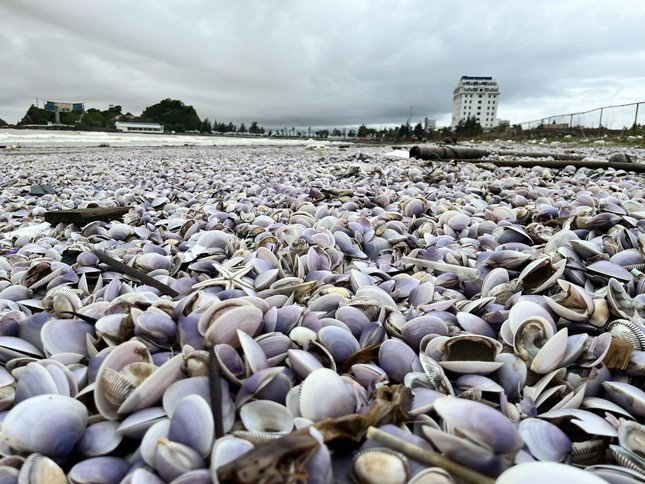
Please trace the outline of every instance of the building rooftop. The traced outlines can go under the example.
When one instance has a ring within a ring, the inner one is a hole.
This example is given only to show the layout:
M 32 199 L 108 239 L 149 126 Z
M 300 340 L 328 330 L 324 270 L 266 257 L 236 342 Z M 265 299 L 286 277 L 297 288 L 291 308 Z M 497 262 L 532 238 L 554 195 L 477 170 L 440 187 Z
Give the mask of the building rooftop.
M 157 127 L 162 126 L 158 123 L 149 123 L 141 122 L 121 121 L 117 121 L 115 124 L 126 127 Z
M 463 76 L 462 75 L 461 80 L 492 80 L 493 78 L 489 76 Z

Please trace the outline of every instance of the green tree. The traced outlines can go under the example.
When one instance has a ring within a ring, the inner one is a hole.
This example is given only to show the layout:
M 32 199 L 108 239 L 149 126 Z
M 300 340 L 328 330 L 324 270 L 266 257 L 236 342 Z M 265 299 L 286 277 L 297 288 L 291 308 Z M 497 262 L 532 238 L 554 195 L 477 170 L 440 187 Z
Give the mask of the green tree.
M 38 108 L 32 104 L 25 115 L 22 119 L 17 125 L 45 125 L 49 122 L 54 122 L 55 116 L 53 112 L 49 112 L 42 109 Z
M 424 130 L 423 127 L 420 122 L 416 124 L 413 131 L 414 135 L 416 138 L 420 139 L 422 138 L 424 134 Z
M 199 132 L 204 133 L 211 133 L 212 131 L 212 125 L 209 119 L 207 118 L 202 121 Z
M 258 125 L 258 123 L 257 121 L 253 121 L 248 129 L 249 133 L 254 134 L 259 134 L 261 133 L 261 129 Z
M 398 137 L 401 138 L 405 138 L 409 137 L 411 133 L 411 129 L 409 124 L 405 123 L 400 126 L 398 130 Z
M 1 118 L 0 119 L 0 126 L 6 126 L 9 124 Z
M 202 124 L 195 110 L 192 106 L 186 106 L 182 101 L 169 99 L 163 100 L 157 104 L 147 107 L 143 112 L 141 117 L 146 121 L 156 122 L 162 124 L 166 130 L 170 131 L 181 132 L 199 130 Z
M 483 129 L 478 120 L 474 117 L 469 117 L 465 120 L 461 119 L 458 124 L 455 128 L 455 133 L 459 135 L 468 136 L 475 136 L 482 133 Z
M 367 128 L 364 123 L 358 128 L 357 137 L 362 138 L 373 136 L 376 134 L 376 130 L 372 128 Z
M 334 128 L 332 131 L 332 136 L 337 137 L 338 137 L 342 136 L 342 132 L 338 128 Z
M 89 127 L 104 127 L 107 125 L 106 118 L 102 112 L 97 109 L 89 108 L 85 113 L 82 119 L 82 125 Z
M 350 137 L 356 137 L 356 131 L 354 129 L 350 129 L 347 133 L 347 136 Z
M 238 130 L 239 133 L 246 133 L 247 131 L 247 129 L 244 123 L 242 122 Z

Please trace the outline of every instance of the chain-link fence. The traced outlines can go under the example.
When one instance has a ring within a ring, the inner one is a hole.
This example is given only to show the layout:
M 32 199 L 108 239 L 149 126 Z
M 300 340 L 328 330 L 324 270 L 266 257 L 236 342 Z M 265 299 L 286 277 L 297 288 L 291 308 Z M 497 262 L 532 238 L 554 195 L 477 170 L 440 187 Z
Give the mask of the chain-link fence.
M 522 130 L 531 130 L 535 129 L 546 130 L 572 130 L 579 128 L 615 130 L 621 130 L 626 132 L 631 130 L 636 132 L 637 127 L 642 127 L 645 123 L 645 101 L 633 103 L 601 107 L 587 111 L 549 116 L 536 120 L 520 123 Z

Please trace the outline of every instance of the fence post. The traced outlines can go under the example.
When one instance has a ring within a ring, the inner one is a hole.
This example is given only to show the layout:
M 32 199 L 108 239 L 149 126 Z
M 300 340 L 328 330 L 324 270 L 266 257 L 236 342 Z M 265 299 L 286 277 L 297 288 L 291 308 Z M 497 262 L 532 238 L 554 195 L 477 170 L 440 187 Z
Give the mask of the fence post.
M 633 134 L 635 137 L 636 133 L 636 130 L 638 114 L 639 106 L 640 103 L 636 103 L 635 116 L 633 126 Z

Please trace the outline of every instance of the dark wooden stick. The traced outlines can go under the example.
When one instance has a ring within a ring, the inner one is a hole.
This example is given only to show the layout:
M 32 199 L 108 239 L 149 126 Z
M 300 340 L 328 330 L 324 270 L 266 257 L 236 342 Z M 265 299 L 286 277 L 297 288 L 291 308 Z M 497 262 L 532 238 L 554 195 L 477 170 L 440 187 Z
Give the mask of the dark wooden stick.
M 217 439 L 224 436 L 222 408 L 222 399 L 221 376 L 219 362 L 215 354 L 214 347 L 210 347 L 209 354 L 208 371 L 212 413 L 214 419 L 215 437 Z
M 175 297 L 179 295 L 179 293 L 173 289 L 143 272 L 128 265 L 109 256 L 103 252 L 95 249 L 91 251 L 98 257 L 100 261 L 130 276 L 135 278 L 143 283 L 158 289 L 162 293 L 171 297 Z

